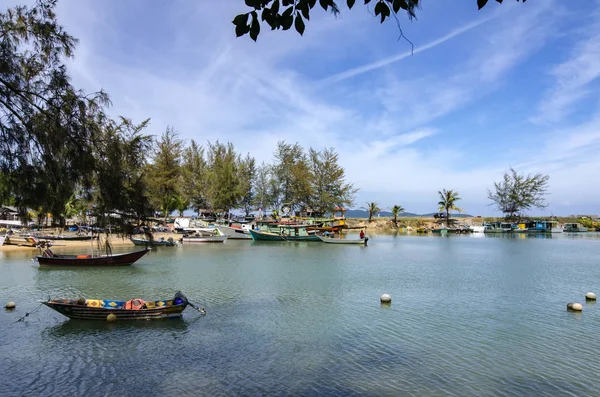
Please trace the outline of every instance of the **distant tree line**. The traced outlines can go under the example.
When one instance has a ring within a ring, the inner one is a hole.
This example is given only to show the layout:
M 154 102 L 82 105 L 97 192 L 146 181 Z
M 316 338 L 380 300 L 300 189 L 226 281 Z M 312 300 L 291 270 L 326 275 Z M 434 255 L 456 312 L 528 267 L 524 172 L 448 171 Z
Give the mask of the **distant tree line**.
M 116 214 L 139 220 L 158 211 L 165 217 L 173 211 L 204 208 L 225 212 L 241 208 L 247 215 L 256 208 L 279 210 L 283 207 L 293 210 L 310 208 L 315 211 L 330 212 L 337 206 L 351 205 L 356 190 L 351 183 L 346 182 L 344 169 L 339 165 L 337 154 L 333 148 L 304 150 L 299 144 L 278 143 L 273 163 L 257 165 L 254 157 L 237 153 L 232 143 L 210 142 L 204 147 L 193 141 L 186 145 L 170 127 L 157 139 L 145 133 L 150 119 L 137 123 L 125 117 L 112 118 L 106 113 L 111 101 L 105 92 L 86 93 L 71 85 L 65 61 L 73 55 L 77 40 L 66 32 L 57 22 L 55 12 L 56 0 L 39 0 L 33 7 L 17 6 L 0 13 L 0 204 L 17 206 L 23 220 L 28 217 L 28 210 L 32 209 L 39 221 L 49 213 L 62 224 L 66 218 L 76 217 L 83 223 L 91 211 L 102 224 L 109 220 L 104 217 Z
M 239 154 L 232 143 L 210 142 L 204 148 L 193 140 L 187 147 L 172 129 L 168 129 L 156 143 L 152 160 L 148 165 L 147 180 L 149 197 L 153 208 L 158 208 L 165 216 L 176 209 L 181 213 L 187 209 L 198 211 L 204 209 L 226 214 L 235 209 L 241 210 L 246 216 L 257 210 L 290 213 L 302 210 L 314 213 L 332 213 L 336 207 L 352 205 L 357 189 L 345 180 L 345 170 L 339 165 L 337 152 L 331 147 L 321 151 L 311 148 L 307 151 L 297 143 L 291 144 L 281 141 L 277 143 L 272 164 L 263 163 L 257 166 L 255 159 L 249 154 Z

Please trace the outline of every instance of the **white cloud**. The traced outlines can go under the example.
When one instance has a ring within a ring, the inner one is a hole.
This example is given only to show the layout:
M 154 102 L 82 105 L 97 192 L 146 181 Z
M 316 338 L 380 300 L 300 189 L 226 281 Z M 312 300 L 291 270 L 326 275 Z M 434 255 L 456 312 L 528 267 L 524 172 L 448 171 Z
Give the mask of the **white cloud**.
M 574 46 L 568 59 L 554 67 L 550 73 L 554 80 L 553 87 L 547 92 L 545 97 L 538 106 L 538 113 L 531 120 L 537 123 L 551 123 L 560 121 L 571 113 L 578 102 L 588 98 L 598 100 L 597 89 L 589 86 L 600 77 L 600 8 L 592 15 L 593 23 L 582 30 L 584 38 Z
M 131 37 L 112 17 L 118 3 L 74 2 L 60 2 L 59 18 L 81 42 L 71 69 L 76 84 L 92 91 L 104 86 L 114 101 L 113 113 L 140 120 L 152 117 L 149 133 L 160 134 L 167 125 L 173 125 L 183 137 L 204 143 L 208 140 L 232 141 L 240 152 L 250 152 L 259 161 L 270 162 L 277 140 L 284 140 L 318 148 L 335 146 L 348 179 L 361 189 L 356 202 L 378 201 L 385 205 L 402 204 L 408 211 L 429 212 L 437 202 L 437 191 L 444 187 L 459 190 L 469 212 L 488 213 L 486 189 L 512 164 L 520 164 L 525 169 L 545 171 L 548 164 L 553 164 L 552 185 L 561 191 L 574 185 L 568 170 L 575 170 L 583 177 L 591 176 L 584 166 L 595 161 L 570 165 L 580 149 L 598 143 L 592 125 L 562 131 L 571 152 L 561 159 L 555 134 L 547 134 L 531 156 L 518 157 L 527 150 L 503 153 L 489 147 L 489 153 L 473 153 L 467 148 L 452 144 L 453 138 L 439 119 L 453 114 L 483 97 L 493 95 L 498 86 L 523 62 L 551 39 L 552 23 L 557 19 L 549 2 L 503 5 L 485 19 L 478 14 L 457 17 L 456 24 L 462 26 L 416 49 L 410 61 L 421 66 L 417 74 L 387 67 L 408 58 L 407 52 L 367 63 L 375 51 L 386 52 L 385 42 L 376 47 L 356 24 L 358 18 L 351 13 L 337 19 L 324 15 L 312 17 L 303 38 L 292 32 L 269 32 L 264 26 L 257 44 L 246 38 L 235 39 L 231 20 L 235 14 L 244 11 L 244 3 L 211 1 L 191 7 L 189 2 L 178 2 L 163 19 L 173 37 L 172 43 L 155 43 L 143 41 L 150 31 L 139 30 Z M 106 43 L 111 42 L 140 51 L 161 50 L 142 65 L 123 55 L 116 56 Z M 463 60 L 450 64 L 445 61 L 444 44 L 451 41 L 465 54 Z M 367 53 L 359 67 L 340 67 L 350 49 Z M 422 55 L 436 56 L 437 63 L 420 62 Z M 323 81 L 324 70 L 333 72 Z M 140 17 L 130 14 L 128 22 Z M 555 195 L 566 200 L 567 195 L 560 193 Z M 397 43 L 394 35 L 387 43 Z M 465 120 L 465 129 L 473 129 Z M 451 40 L 460 35 L 462 41 Z

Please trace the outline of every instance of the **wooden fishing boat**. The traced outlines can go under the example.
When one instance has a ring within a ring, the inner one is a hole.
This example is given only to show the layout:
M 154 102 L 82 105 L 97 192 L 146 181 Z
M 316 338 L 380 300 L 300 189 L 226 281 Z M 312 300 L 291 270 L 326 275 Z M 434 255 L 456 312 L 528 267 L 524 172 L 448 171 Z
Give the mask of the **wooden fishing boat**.
M 171 237 L 167 239 L 162 238 L 158 240 L 151 240 L 139 238 L 130 237 L 130 241 L 132 241 L 134 245 L 143 246 L 176 246 L 177 242 Z
M 226 236 L 230 239 L 242 239 L 247 240 L 252 239 L 250 232 L 250 228 L 220 225 L 216 225 L 215 227 L 221 234 Z
M 150 320 L 159 319 L 178 318 L 182 317 L 182 312 L 188 305 L 205 314 L 204 309 L 199 308 L 189 302 L 179 290 L 172 299 L 166 300 L 161 300 L 145 301 L 141 299 L 133 299 L 129 301 L 124 301 L 101 299 L 86 299 L 82 298 L 76 299 L 52 299 L 41 301 L 41 303 L 71 319 L 86 320 L 112 321 L 121 320 Z
M 587 232 L 588 228 L 579 223 L 565 223 L 564 228 L 564 232 Z
M 279 233 L 255 230 L 250 230 L 251 236 L 255 241 L 285 241 L 284 237 Z
M 275 232 L 251 230 L 250 232 L 254 240 L 261 241 L 320 241 L 319 237 L 316 235 L 314 230 L 310 231 L 306 230 L 310 225 L 283 225 L 279 224 L 279 232 Z
M 143 256 L 150 251 L 149 247 L 143 250 L 118 254 L 106 255 L 99 255 L 95 256 L 89 255 L 58 255 L 53 253 L 50 249 L 48 243 L 45 247 L 38 245 L 43 255 L 36 256 L 35 260 L 37 260 L 40 266 L 75 266 L 79 267 L 98 266 L 125 266 L 133 264 Z
M 365 237 L 361 239 L 352 239 L 346 238 L 342 239 L 327 237 L 317 236 L 320 240 L 321 241 L 328 244 L 346 244 L 363 245 L 367 245 L 369 238 Z
M 8 245 L 16 245 L 21 246 L 34 247 L 38 244 L 38 240 L 35 237 L 31 236 L 16 236 L 10 235 L 12 236 L 6 236 L 4 243 Z
M 186 232 L 181 240 L 184 243 L 224 243 L 228 238 L 228 236 L 222 235 L 218 229 L 214 228 L 186 228 Z
M 48 235 L 35 234 L 31 235 L 33 236 L 40 240 L 44 240 L 67 241 L 86 241 L 97 238 L 97 236 L 92 237 L 91 235 L 71 235 L 73 236 L 67 235 Z

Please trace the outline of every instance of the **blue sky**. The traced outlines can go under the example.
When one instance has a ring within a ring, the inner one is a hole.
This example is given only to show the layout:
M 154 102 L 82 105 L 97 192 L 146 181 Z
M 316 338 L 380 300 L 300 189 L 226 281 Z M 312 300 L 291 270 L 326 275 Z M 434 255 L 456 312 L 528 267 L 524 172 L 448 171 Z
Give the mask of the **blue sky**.
M 139 121 L 151 117 L 149 133 L 159 135 L 171 124 L 184 139 L 232 141 L 240 152 L 249 152 L 259 161 L 270 162 L 277 141 L 283 140 L 317 148 L 335 147 L 349 179 L 359 190 L 354 208 L 375 200 L 383 209 L 399 204 L 412 213 L 436 211 L 437 191 L 445 188 L 459 191 L 463 210 L 475 215 L 497 215 L 487 199 L 487 190 L 511 166 L 524 173 L 544 172 L 550 175 L 549 208 L 531 211 L 532 215 L 599 213 L 600 119 L 598 80 L 600 73 L 600 1 L 540 1 L 493 3 L 478 12 L 475 0 L 449 1 L 425 0 L 415 22 L 400 16 L 403 32 L 415 45 L 414 55 L 408 42 L 398 39 L 398 29 L 393 20 L 381 25 L 359 1 L 351 12 L 344 5 L 340 18 L 315 8 L 303 38 L 294 31 L 270 31 L 265 24 L 256 44 L 247 37 L 235 39 L 232 17 L 247 10 L 243 0 L 166 1 L 152 0 L 60 0 L 58 10 L 59 21 L 80 40 L 75 59 L 68 65 L 75 84 L 89 92 L 103 88 L 112 96 L 112 112 Z

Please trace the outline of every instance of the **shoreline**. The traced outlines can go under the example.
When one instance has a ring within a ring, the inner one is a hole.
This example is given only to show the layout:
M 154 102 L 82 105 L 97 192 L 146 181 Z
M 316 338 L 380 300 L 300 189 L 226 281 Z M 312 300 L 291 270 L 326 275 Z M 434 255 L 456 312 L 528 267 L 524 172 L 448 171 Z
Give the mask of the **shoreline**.
M 374 217 L 370 223 L 367 218 L 345 218 L 346 226 L 353 228 L 344 232 L 344 234 L 358 234 L 360 228 L 364 228 L 367 233 L 375 235 L 379 234 L 384 235 L 401 233 L 410 235 L 417 234 L 417 229 L 432 229 L 441 227 L 446 224 L 446 219 L 441 219 L 417 217 L 398 217 L 397 222 L 397 227 L 393 222 L 393 218 L 389 217 Z M 451 223 L 455 225 L 465 225 L 472 226 L 481 225 L 485 222 L 490 222 L 500 220 L 503 218 L 481 217 L 465 217 L 455 218 L 451 217 Z M 69 241 L 57 240 L 54 247 L 83 248 L 88 249 L 92 243 L 96 249 L 98 243 L 94 240 L 74 241 Z M 124 247 L 126 246 L 135 247 L 128 237 L 115 235 L 110 235 L 110 242 L 113 247 Z M 7 244 L 0 247 L 0 251 L 8 252 L 15 251 L 37 251 L 36 247 Z M 172 237 L 177 240 L 182 237 L 182 234 L 167 232 L 156 232 L 152 234 L 156 240 Z M 557 217 L 556 220 L 560 223 L 573 222 L 574 218 L 564 217 Z M 76 236 L 76 232 L 65 232 L 60 235 L 67 236 Z M 48 229 L 58 232 L 56 228 Z M 103 240 L 105 235 L 100 235 Z

